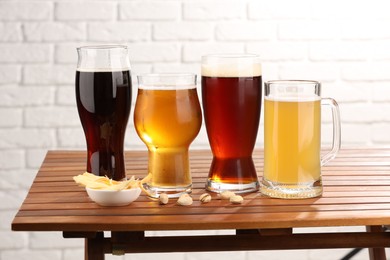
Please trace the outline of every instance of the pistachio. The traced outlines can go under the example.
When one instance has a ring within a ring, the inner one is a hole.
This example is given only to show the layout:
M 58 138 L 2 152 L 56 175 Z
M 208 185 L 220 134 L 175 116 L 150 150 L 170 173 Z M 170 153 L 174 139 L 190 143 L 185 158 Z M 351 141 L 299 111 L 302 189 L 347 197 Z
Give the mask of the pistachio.
M 188 206 L 192 204 L 193 202 L 193 201 L 192 197 L 187 194 L 182 194 L 177 201 L 177 204 L 183 206 Z
M 219 194 L 219 198 L 222 200 L 229 200 L 231 197 L 237 195 L 233 192 L 229 191 L 224 191 Z
M 169 198 L 167 194 L 163 193 L 161 194 L 160 194 L 159 198 L 159 202 L 161 205 L 165 205 L 169 202 Z
M 243 197 L 239 195 L 235 195 L 231 197 L 230 198 L 230 202 L 233 204 L 242 204 L 243 200 Z
M 202 194 L 199 198 L 199 201 L 202 203 L 207 203 L 211 201 L 211 195 L 207 193 Z

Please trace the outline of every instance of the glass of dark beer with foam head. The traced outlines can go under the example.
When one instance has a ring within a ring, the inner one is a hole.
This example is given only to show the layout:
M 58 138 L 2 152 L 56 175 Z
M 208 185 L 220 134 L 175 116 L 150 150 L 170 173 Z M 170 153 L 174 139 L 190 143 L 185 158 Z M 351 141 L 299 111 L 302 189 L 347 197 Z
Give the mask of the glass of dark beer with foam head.
M 202 56 L 202 98 L 206 130 L 213 155 L 213 159 L 205 189 L 218 193 L 227 190 L 239 193 L 250 192 L 259 190 L 259 184 L 256 171 L 252 157 L 258 130 L 260 117 L 262 92 L 262 74 L 259 56 L 252 54 L 233 54 L 217 55 Z
M 87 163 L 86 170 L 96 175 L 105 176 L 115 180 L 121 180 L 126 178 L 124 159 L 124 138 L 131 107 L 131 86 L 130 66 L 127 47 L 119 45 L 103 45 L 99 46 L 87 46 L 77 48 L 78 54 L 78 61 L 76 73 L 76 97 L 78 112 L 85 134 L 87 145 Z

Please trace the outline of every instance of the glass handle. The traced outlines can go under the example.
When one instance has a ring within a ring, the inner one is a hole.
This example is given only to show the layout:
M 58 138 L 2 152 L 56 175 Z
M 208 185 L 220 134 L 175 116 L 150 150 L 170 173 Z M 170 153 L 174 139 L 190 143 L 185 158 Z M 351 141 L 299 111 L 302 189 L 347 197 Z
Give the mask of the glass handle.
M 339 108 L 337 103 L 334 99 L 330 98 L 323 98 L 321 101 L 321 105 L 326 105 L 330 106 L 332 111 L 333 127 L 333 140 L 332 147 L 331 151 L 324 155 L 321 159 L 321 166 L 325 165 L 327 163 L 331 160 L 335 158 L 341 146 L 341 130 L 340 117 Z

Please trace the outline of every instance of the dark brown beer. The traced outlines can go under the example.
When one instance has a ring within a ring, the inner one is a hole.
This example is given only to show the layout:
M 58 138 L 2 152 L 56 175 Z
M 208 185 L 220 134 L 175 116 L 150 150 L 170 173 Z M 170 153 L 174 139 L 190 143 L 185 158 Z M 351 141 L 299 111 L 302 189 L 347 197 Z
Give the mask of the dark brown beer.
M 257 176 L 254 164 L 252 159 L 252 155 L 257 135 L 260 117 L 261 107 L 261 95 L 262 97 L 261 84 L 262 80 L 261 76 L 246 77 L 220 77 L 202 76 L 202 94 L 204 114 L 207 132 L 211 148 L 214 156 L 209 175 L 209 181 L 214 183 L 235 184 L 243 184 L 257 182 Z
M 87 159 L 87 171 L 102 176 L 106 176 L 115 180 L 120 180 L 126 177 L 123 150 L 124 137 L 130 112 L 131 102 L 131 78 L 130 73 L 127 69 L 126 71 L 112 71 L 104 72 L 76 71 L 76 94 L 77 106 L 87 142 L 87 148 L 88 152 Z

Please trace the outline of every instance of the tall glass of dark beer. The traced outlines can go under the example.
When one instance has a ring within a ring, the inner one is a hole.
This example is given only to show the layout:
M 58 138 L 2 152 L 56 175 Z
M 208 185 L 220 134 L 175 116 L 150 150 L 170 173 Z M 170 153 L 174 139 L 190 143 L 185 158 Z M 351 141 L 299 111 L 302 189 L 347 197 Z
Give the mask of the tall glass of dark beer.
M 226 190 L 238 193 L 250 192 L 259 190 L 259 184 L 256 171 L 252 157 L 258 131 L 261 108 L 261 96 L 262 74 L 259 56 L 251 54 L 234 54 L 230 55 L 208 55 L 202 57 L 202 99 L 206 129 L 213 156 L 206 187 L 210 191 L 219 193 Z
M 115 180 L 121 180 L 126 178 L 124 159 L 124 138 L 127 124 L 130 112 L 132 87 L 131 83 L 130 66 L 127 47 L 119 45 L 86 46 L 77 48 L 78 56 L 78 61 L 76 73 L 76 96 L 78 112 L 85 134 L 87 146 L 87 171 L 96 175 L 108 177 Z

